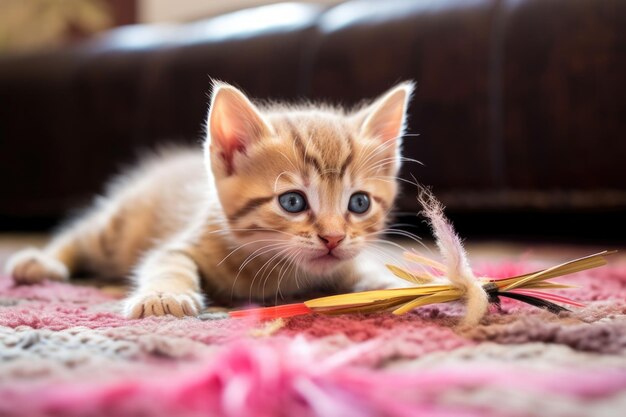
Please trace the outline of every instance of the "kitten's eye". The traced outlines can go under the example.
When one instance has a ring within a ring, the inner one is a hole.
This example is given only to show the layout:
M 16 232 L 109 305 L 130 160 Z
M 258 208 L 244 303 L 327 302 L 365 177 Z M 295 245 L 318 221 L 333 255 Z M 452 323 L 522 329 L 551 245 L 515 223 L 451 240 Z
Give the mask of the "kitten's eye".
M 369 209 L 370 205 L 370 201 L 369 197 L 366 193 L 358 192 L 353 194 L 350 198 L 348 207 L 349 211 L 359 214 L 361 214 L 365 212 Z
M 288 192 L 283 194 L 278 197 L 279 202 L 282 208 L 288 212 L 293 213 L 298 213 L 303 211 L 307 209 L 307 203 L 305 197 L 301 193 L 297 192 Z

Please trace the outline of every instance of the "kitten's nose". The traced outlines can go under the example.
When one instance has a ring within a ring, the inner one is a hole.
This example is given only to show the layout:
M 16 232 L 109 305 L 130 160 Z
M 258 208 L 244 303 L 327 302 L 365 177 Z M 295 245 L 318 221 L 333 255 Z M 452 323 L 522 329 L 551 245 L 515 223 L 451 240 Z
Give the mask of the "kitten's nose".
M 337 234 L 329 235 L 331 234 L 327 235 L 318 235 L 318 236 L 329 250 L 331 250 L 337 247 L 341 241 L 345 239 L 345 234 Z

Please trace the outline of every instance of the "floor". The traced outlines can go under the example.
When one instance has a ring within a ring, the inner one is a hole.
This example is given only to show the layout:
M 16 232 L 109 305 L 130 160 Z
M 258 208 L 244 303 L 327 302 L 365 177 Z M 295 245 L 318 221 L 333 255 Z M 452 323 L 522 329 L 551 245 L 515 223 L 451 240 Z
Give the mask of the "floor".
M 181 321 L 170 316 L 140 320 L 125 320 L 118 315 L 120 303 L 90 288 L 54 284 L 26 287 L 3 286 L 0 321 L 0 415 L 61 415 L 94 415 L 102 409 L 110 415 L 259 415 L 259 403 L 269 410 L 287 410 L 288 415 L 322 415 L 327 408 L 317 408 L 317 398 L 348 415 L 370 415 L 377 410 L 386 415 L 463 415 L 607 416 L 622 416 L 626 403 L 626 340 L 626 282 L 621 265 L 602 274 L 580 274 L 575 297 L 588 305 L 560 317 L 504 298 L 502 309 L 486 316 L 479 326 L 469 328 L 456 327 L 461 311 L 456 303 L 433 306 L 399 317 L 384 315 L 305 315 L 251 326 L 243 320 L 215 320 L 225 314 L 207 314 Z M 493 241 L 467 242 L 472 265 L 502 260 L 546 261 L 554 264 L 609 248 L 546 243 Z M 45 243 L 45 235 L 0 235 L 0 266 L 9 254 L 20 247 Z M 610 261 L 625 266 L 626 257 L 622 251 Z M 243 393 L 233 401 L 233 388 Z M 162 399 L 155 410 L 154 397 Z M 83 280 L 84 285 L 93 285 L 94 280 Z

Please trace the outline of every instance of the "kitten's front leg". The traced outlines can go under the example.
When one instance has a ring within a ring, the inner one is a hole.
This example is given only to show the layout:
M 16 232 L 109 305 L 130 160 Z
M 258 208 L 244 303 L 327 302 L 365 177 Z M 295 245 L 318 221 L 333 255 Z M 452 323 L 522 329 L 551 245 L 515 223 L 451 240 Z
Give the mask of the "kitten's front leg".
M 136 289 L 125 302 L 124 311 L 125 315 L 130 318 L 138 318 L 150 316 L 159 316 L 170 314 L 179 317 L 198 315 L 205 305 L 201 293 L 199 271 L 197 264 L 185 250 L 175 249 L 158 249 L 148 255 L 135 272 Z

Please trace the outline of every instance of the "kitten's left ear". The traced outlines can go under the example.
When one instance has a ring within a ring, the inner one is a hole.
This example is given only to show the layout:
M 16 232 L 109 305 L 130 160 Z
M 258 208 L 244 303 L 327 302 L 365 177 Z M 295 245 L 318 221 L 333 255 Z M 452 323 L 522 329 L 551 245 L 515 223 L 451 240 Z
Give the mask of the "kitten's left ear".
M 399 139 L 405 132 L 406 124 L 406 114 L 410 98 L 416 85 L 412 82 L 408 81 L 397 85 L 375 100 L 373 104 L 369 106 L 356 116 L 361 118 L 361 134 L 365 137 L 381 140 L 383 142 Z
M 222 170 L 227 175 L 231 175 L 235 169 L 235 159 L 238 154 L 245 154 L 248 147 L 265 137 L 271 135 L 272 129 L 252 102 L 238 89 L 225 83 L 214 82 L 212 100 L 208 120 L 208 132 L 209 136 L 205 146 L 205 153 L 211 156 L 213 170 Z

